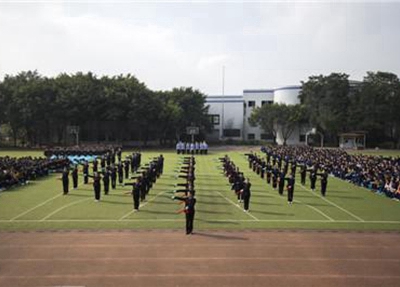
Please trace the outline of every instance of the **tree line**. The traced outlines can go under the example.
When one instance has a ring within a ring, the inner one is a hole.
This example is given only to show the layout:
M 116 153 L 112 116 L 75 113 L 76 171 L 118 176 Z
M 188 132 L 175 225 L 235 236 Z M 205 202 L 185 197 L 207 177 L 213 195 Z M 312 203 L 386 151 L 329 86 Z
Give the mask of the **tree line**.
M 169 91 L 152 91 L 135 77 L 129 74 L 111 77 L 106 76 L 98 77 L 91 73 L 61 74 L 55 77 L 43 77 L 36 71 L 27 71 L 14 75 L 6 75 L 0 83 L 0 124 L 2 128 L 2 134 L 8 134 L 15 145 L 23 143 L 31 146 L 42 145 L 65 144 L 71 140 L 71 136 L 67 132 L 67 126 L 80 126 L 79 136 L 81 141 L 100 142 L 104 141 L 113 142 L 141 141 L 145 146 L 148 141 L 158 141 L 162 144 L 175 141 L 186 136 L 186 127 L 193 125 L 200 127 L 200 140 L 211 127 L 208 115 L 208 108 L 205 104 L 206 96 L 200 91 L 185 87 L 175 88 Z
M 318 132 L 322 133 L 327 143 L 333 146 L 338 146 L 338 134 L 348 132 L 361 131 L 366 133 L 368 147 L 380 146 L 387 148 L 400 148 L 400 82 L 397 75 L 387 72 L 368 72 L 362 81 L 349 81 L 349 75 L 342 73 L 333 73 L 326 75 L 310 76 L 307 81 L 301 82 L 300 104 L 291 106 L 280 104 L 265 105 L 254 110 L 250 118 L 250 123 L 254 125 L 260 125 L 263 130 L 276 136 L 278 128 L 281 132 L 285 141 L 294 129 L 302 126 L 315 127 Z
M 185 127 L 193 125 L 200 127 L 200 134 L 197 139 L 201 141 L 212 128 L 206 104 L 206 95 L 195 89 L 185 87 L 175 88 L 169 91 L 153 91 L 132 75 L 108 76 L 98 77 L 91 73 L 61 74 L 55 77 L 43 77 L 36 71 L 28 71 L 13 75 L 6 75 L 0 83 L 0 120 L 1 134 L 10 136 L 14 144 L 47 145 L 72 143 L 72 136 L 67 133 L 67 126 L 80 126 L 80 140 L 88 142 L 124 142 L 141 141 L 145 146 L 148 141 L 157 141 L 161 144 L 172 143 L 179 139 L 188 140 Z M 324 137 L 327 143 L 337 147 L 339 133 L 357 131 L 366 132 L 368 146 L 373 147 L 377 146 L 396 148 L 400 148 L 400 81 L 396 74 L 385 72 L 368 72 L 361 82 L 349 81 L 349 75 L 341 73 L 333 73 L 326 75 L 310 76 L 307 81 L 301 82 L 300 104 L 291 106 L 280 104 L 265 105 L 254 109 L 249 121 L 254 125 L 258 125 L 267 133 L 276 137 L 278 129 L 285 142 L 295 129 L 301 127 L 315 127 Z

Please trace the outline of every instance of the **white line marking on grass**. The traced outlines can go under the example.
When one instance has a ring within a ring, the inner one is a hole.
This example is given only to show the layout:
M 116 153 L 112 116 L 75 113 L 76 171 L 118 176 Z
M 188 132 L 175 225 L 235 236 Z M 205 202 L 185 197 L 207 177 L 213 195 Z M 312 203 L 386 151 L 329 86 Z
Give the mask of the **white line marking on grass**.
M 331 201 L 320 195 L 316 193 L 311 190 L 308 189 L 302 185 L 296 184 L 301 187 L 305 190 L 319 197 L 325 201 L 341 210 L 346 213 L 350 215 L 354 218 L 361 222 L 364 222 L 364 220 L 351 212 L 343 208 Z
M 223 195 L 221 192 L 218 191 L 216 192 L 226 200 L 232 204 L 234 206 L 243 211 L 242 208 L 241 208 L 231 200 Z M 248 212 L 246 212 L 247 215 L 251 217 L 257 221 L 259 221 L 259 219 L 250 213 Z
M 326 214 L 317 208 L 311 205 L 303 203 L 304 204 L 308 207 L 314 210 L 322 215 L 330 221 L 336 221 L 330 217 Z
M 9 220 L 11 221 L 15 220 L 20 217 L 21 217 L 26 214 L 38 208 L 55 199 L 63 195 L 62 193 L 61 193 L 35 206 L 20 214 L 16 216 Z
M 38 208 L 55 199 L 63 195 L 63 193 L 61 193 L 49 199 L 44 202 L 43 202 L 32 208 L 18 215 L 11 219 L 11 221 L 12 221 Z M 79 184 L 78 184 L 77 188 L 78 187 L 84 184 L 83 182 Z
M 140 204 L 139 208 L 143 208 L 145 206 L 149 203 L 151 202 L 161 195 L 167 192 L 168 191 L 162 191 L 157 194 L 157 195 L 150 199 L 146 202 L 142 204 Z M 119 217 L 118 221 L 126 220 L 124 219 L 126 218 L 134 212 L 134 210 L 129 211 L 127 214 L 123 215 L 120 219 Z
M 347 220 L 333 220 L 335 221 L 320 219 L 321 220 L 305 219 L 207 219 L 207 221 L 220 222 L 290 222 L 297 223 L 295 222 L 304 223 L 337 223 L 376 224 L 400 224 L 400 221 L 369 221 Z M 44 221 L 47 222 L 121 222 L 119 219 L 48 219 Z M 182 219 L 124 219 L 122 222 L 129 222 L 129 221 L 136 222 L 158 222 L 156 221 L 165 222 L 176 222 L 185 221 Z M 11 221 L 12 220 L 0 220 L 0 223 L 10 223 L 23 222 L 25 223 L 30 222 L 35 223 L 40 222 L 44 222 L 43 220 L 28 220 L 30 219 L 25 220 L 24 219 Z
M 296 202 L 306 206 L 312 209 L 320 214 L 329 220 L 329 221 L 334 222 L 335 220 L 329 216 L 319 209 L 315 207 L 308 204 L 302 202 L 302 201 L 295 199 L 297 200 L 293 200 L 296 204 Z M 273 197 L 278 198 L 282 198 L 282 197 L 275 194 L 274 193 L 270 193 Z
M 66 208 L 74 205 L 84 201 L 90 200 L 92 198 L 87 198 L 83 199 L 76 201 L 73 202 L 63 206 L 52 212 L 40 220 L 38 221 L 44 221 L 48 218 L 62 210 Z

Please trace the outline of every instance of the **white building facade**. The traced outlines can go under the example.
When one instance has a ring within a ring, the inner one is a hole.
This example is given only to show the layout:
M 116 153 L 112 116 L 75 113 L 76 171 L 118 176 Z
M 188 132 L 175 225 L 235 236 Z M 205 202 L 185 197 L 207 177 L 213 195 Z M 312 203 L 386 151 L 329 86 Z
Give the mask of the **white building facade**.
M 280 104 L 293 105 L 300 103 L 299 94 L 301 90 L 301 86 L 288 86 L 275 89 L 244 90 L 242 95 L 218 96 L 208 96 L 206 99 L 206 105 L 209 105 L 209 114 L 214 126 L 214 130 L 208 137 L 213 140 L 224 140 L 228 139 L 249 141 L 254 140 L 261 140 L 273 142 L 274 138 L 272 134 L 265 133 L 260 127 L 252 127 L 249 123 L 249 119 L 253 109 L 267 104 L 280 103 Z M 305 130 L 300 127 L 295 129 L 287 141 L 287 145 L 292 145 L 305 144 Z M 282 134 L 278 131 L 276 138 L 277 144 L 283 144 Z

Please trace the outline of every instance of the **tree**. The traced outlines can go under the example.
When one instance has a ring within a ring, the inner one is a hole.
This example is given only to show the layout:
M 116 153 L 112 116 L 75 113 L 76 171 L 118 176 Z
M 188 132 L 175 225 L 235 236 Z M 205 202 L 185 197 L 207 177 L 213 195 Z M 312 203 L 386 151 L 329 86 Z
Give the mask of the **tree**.
M 2 84 L 2 99 L 4 106 L 3 111 L 5 118 L 11 129 L 14 145 L 15 147 L 17 144 L 18 137 L 23 134 L 25 139 L 27 136 L 29 141 L 35 142 L 37 133 L 37 121 L 40 117 L 40 107 L 41 83 L 43 80 L 37 71 L 30 71 L 26 72 L 22 72 L 15 76 L 6 75 Z
M 276 120 L 277 129 L 279 130 L 282 136 L 283 141 L 283 145 L 286 145 L 288 139 L 289 139 L 296 127 L 298 128 L 305 122 L 305 118 L 304 107 L 300 105 L 290 105 L 278 104 L 278 116 Z
M 270 105 L 263 105 L 262 107 L 258 107 L 254 109 L 253 110 L 250 116 L 250 117 L 249 121 L 250 125 L 255 126 L 259 125 L 266 133 L 268 133 L 272 134 L 274 138 L 274 142 L 276 142 L 277 132 L 278 132 L 278 128 L 276 124 L 276 121 L 279 115 L 279 109 L 277 104 L 274 104 Z
M 261 107 L 254 109 L 250 117 L 250 124 L 254 126 L 260 125 L 263 130 L 267 133 L 272 133 L 275 141 L 279 132 L 282 136 L 284 146 L 288 140 L 297 126 L 298 128 L 304 121 L 305 109 L 300 105 L 273 104 L 271 105 L 265 105 Z
M 318 76 L 311 76 L 308 81 L 302 83 L 302 90 L 299 97 L 308 115 L 310 124 L 323 132 L 327 138 L 335 144 L 337 144 L 337 134 L 346 131 L 349 125 L 349 108 L 350 100 L 349 96 L 350 88 L 347 74 L 333 73 L 327 76 L 320 75 Z
M 378 144 L 387 140 L 392 141 L 394 147 L 400 147 L 400 118 L 399 114 L 400 108 L 400 82 L 398 76 L 392 73 L 382 72 L 368 72 L 362 83 L 361 87 L 354 96 L 351 107 L 353 112 L 351 119 L 354 126 L 358 129 L 364 130 L 368 132 L 368 141 L 372 144 Z
M 179 139 L 182 135 L 186 133 L 186 127 L 194 125 L 200 127 L 201 131 L 202 130 L 210 131 L 212 125 L 209 120 L 208 113 L 208 106 L 205 106 L 205 102 L 206 96 L 199 91 L 191 88 L 175 88 L 170 92 L 171 100 L 177 104 L 179 108 L 177 111 L 180 110 L 180 116 L 176 123 L 175 131 L 176 139 Z

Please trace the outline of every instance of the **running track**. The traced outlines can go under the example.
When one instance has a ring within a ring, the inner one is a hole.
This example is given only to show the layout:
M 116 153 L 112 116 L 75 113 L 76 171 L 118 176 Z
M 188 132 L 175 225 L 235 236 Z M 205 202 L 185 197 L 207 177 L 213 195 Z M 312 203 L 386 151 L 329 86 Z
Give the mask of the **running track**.
M 105 286 L 185 286 L 189 287 L 202 286 L 272 286 L 276 287 L 291 286 L 301 287 L 324 286 L 399 286 L 400 278 L 400 233 L 337 232 L 327 231 L 201 231 L 191 236 L 184 235 L 182 231 L 92 231 L 20 232 L 0 232 L 0 286 L 8 287 L 27 286 L 31 287 L 72 286 L 100 287 Z

